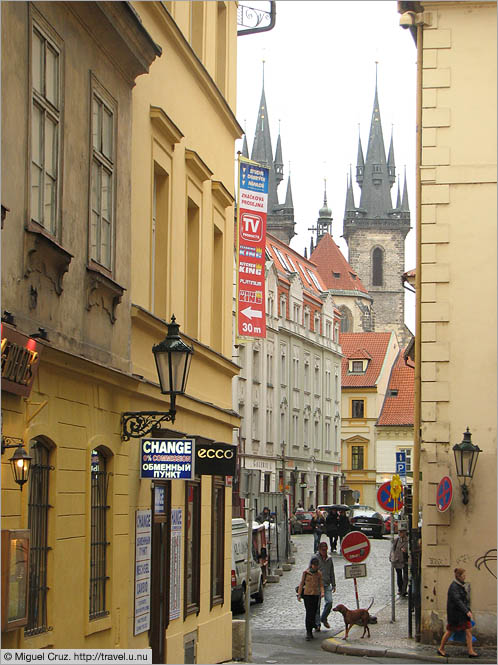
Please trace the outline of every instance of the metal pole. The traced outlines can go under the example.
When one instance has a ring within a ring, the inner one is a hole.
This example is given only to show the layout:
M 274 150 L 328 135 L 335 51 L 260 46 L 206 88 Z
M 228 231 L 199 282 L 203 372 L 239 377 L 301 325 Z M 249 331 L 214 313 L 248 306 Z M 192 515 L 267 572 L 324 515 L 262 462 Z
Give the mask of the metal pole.
M 247 557 L 246 560 L 246 581 L 245 604 L 245 662 L 249 662 L 249 647 L 250 625 L 250 591 L 251 587 L 250 582 L 250 572 L 252 552 L 252 517 L 253 483 L 254 475 L 252 469 L 249 473 L 248 482 L 248 491 L 246 519 L 248 526 Z
M 354 580 L 354 584 L 356 601 L 357 609 L 359 609 L 359 599 L 358 594 L 357 581 L 355 576 Z
M 391 562 L 391 611 L 392 609 L 391 623 L 395 623 L 395 577 L 394 566 Z M 393 551 L 394 541 L 394 511 L 391 515 L 391 552 Z

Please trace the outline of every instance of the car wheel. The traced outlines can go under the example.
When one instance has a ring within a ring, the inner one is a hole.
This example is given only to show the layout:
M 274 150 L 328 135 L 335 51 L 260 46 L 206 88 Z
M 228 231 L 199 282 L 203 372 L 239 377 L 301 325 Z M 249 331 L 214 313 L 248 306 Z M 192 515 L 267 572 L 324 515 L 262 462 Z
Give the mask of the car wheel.
M 242 590 L 241 597 L 240 599 L 235 606 L 235 609 L 236 613 L 243 614 L 245 613 L 245 585 Z
M 261 577 L 259 584 L 258 592 L 254 596 L 255 601 L 259 604 L 263 603 L 264 599 L 264 594 L 263 581 Z

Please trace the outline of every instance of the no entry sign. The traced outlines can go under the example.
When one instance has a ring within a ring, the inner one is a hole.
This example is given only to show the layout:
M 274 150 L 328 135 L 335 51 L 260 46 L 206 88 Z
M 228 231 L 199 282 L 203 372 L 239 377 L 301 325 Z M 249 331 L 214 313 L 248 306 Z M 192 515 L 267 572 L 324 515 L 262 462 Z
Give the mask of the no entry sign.
M 453 492 L 451 479 L 447 476 L 444 476 L 439 483 L 436 492 L 436 504 L 438 511 L 445 512 L 449 507 L 451 505 Z
M 355 531 L 347 534 L 343 539 L 341 549 L 343 555 L 345 559 L 353 563 L 359 563 L 365 560 L 369 556 L 370 550 L 370 542 L 367 536 L 360 532 Z

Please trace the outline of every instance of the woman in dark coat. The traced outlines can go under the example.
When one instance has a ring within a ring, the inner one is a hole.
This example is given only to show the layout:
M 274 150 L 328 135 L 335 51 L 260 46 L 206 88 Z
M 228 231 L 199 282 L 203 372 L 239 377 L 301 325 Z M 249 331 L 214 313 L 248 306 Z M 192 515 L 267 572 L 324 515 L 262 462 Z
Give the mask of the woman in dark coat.
M 474 651 L 472 643 L 472 615 L 469 605 L 469 599 L 464 585 L 465 579 L 465 570 L 460 568 L 454 568 L 455 579 L 449 586 L 447 600 L 447 617 L 448 623 L 439 648 L 436 652 L 441 656 L 446 657 L 444 649 L 446 643 L 453 632 L 465 631 L 466 643 L 469 657 L 478 657 L 478 654 Z

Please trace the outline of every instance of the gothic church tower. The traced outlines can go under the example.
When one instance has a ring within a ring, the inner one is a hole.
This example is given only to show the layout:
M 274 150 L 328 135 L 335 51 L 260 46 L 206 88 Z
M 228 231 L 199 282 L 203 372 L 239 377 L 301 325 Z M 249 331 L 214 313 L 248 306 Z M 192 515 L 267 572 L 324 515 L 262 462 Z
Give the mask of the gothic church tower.
M 410 334 L 404 323 L 404 291 L 402 283 L 402 276 L 405 270 L 405 239 L 410 227 L 410 216 L 407 191 L 406 172 L 402 197 L 400 192 L 399 179 L 396 207 L 392 204 L 391 189 L 396 179 L 396 171 L 392 135 L 387 160 L 384 145 L 376 81 L 374 102 L 366 158 L 364 159 L 361 138 L 359 138 L 356 172 L 356 180 L 361 189 L 360 206 L 355 206 L 351 174 L 347 183 L 346 206 L 344 218 L 343 235 L 348 245 L 350 264 L 358 274 L 373 300 L 376 332 L 395 331 L 401 343 L 407 342 Z
M 263 86 L 251 155 L 250 159 L 264 166 L 269 168 L 269 183 L 267 221 L 267 230 L 288 245 L 295 234 L 294 211 L 290 175 L 287 184 L 286 196 L 284 203 L 280 205 L 277 189 L 284 177 L 281 138 L 279 133 L 276 147 L 275 156 L 273 156 L 272 146 L 268 115 L 263 80 Z M 246 139 L 244 137 L 242 156 L 249 158 Z

